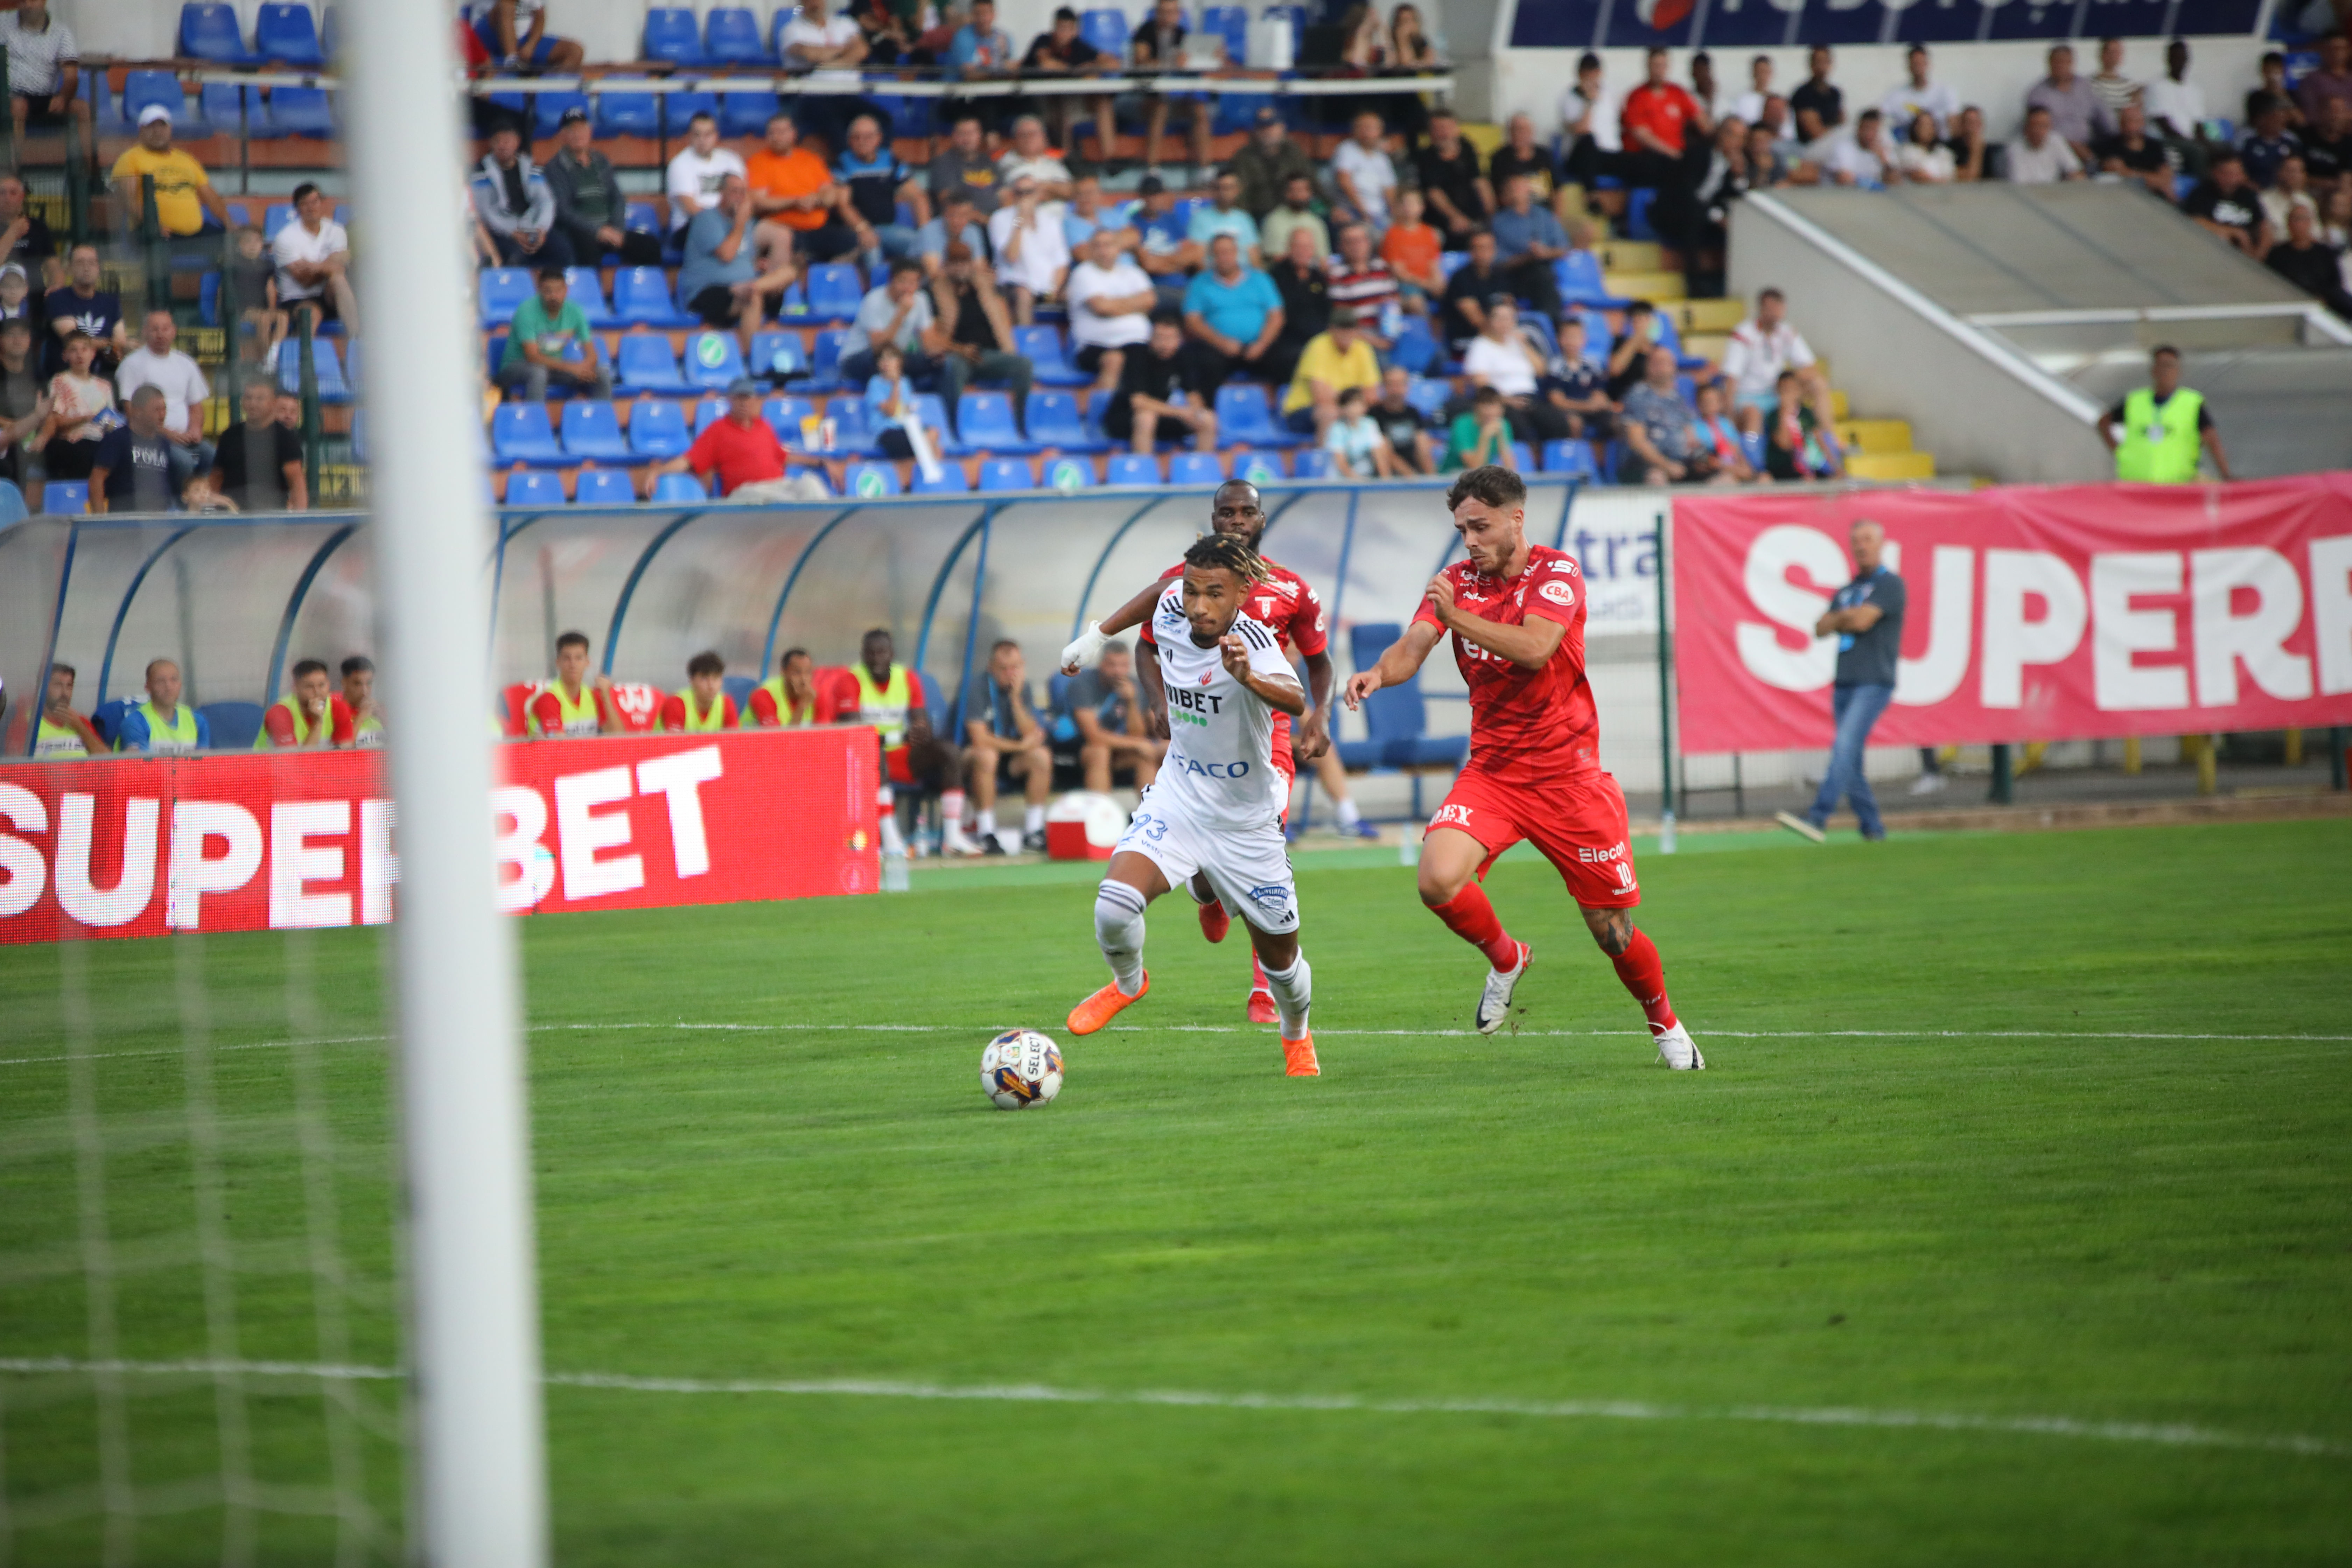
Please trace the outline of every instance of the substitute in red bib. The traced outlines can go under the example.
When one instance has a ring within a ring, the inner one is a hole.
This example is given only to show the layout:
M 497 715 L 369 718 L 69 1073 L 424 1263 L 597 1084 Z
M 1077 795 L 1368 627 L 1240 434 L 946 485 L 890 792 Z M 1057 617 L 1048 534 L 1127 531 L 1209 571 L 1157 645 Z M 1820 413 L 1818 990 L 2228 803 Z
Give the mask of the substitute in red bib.
M 1632 922 L 1639 900 L 1622 794 L 1599 764 L 1597 715 L 1584 667 L 1585 586 L 1573 556 L 1527 542 L 1524 531 L 1525 484 L 1509 469 L 1489 465 L 1464 473 L 1447 500 L 1467 557 L 1433 577 L 1414 622 L 1372 668 L 1350 678 L 1344 697 L 1351 710 L 1375 690 L 1412 678 L 1442 637 L 1450 636 L 1472 708 L 1471 758 L 1428 827 L 1420 865 L 1420 897 L 1451 929 L 1482 951 L 1492 965 L 1475 1016 L 1481 1034 L 1499 1030 L 1531 956 L 1528 946 L 1507 936 L 1479 883 L 1496 858 L 1522 838 L 1530 842 L 1559 869 L 1594 937 L 1644 1013 L 1664 1060 L 1676 1069 L 1704 1068 L 1705 1059 L 1671 1009 L 1655 946 Z

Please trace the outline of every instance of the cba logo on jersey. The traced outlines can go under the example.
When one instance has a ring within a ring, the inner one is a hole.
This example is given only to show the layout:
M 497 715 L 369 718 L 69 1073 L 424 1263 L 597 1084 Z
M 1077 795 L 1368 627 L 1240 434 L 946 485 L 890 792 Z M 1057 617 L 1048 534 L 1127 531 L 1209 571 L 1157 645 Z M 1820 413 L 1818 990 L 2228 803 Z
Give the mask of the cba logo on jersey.
M 1538 590 L 1540 596 L 1556 604 L 1566 605 L 1574 603 L 1574 591 L 1570 584 L 1564 581 L 1554 579 L 1543 583 Z

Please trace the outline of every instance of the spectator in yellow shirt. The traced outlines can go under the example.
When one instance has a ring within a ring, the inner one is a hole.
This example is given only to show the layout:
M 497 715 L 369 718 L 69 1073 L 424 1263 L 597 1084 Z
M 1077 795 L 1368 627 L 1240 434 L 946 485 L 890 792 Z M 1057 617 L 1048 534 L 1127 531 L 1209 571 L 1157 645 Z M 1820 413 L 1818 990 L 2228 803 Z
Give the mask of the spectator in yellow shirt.
M 1334 309 L 1328 330 L 1309 340 L 1301 353 L 1293 380 L 1284 398 L 1283 410 L 1288 428 L 1298 434 L 1314 436 L 1319 443 L 1337 414 L 1339 395 L 1352 387 L 1376 392 L 1381 383 L 1381 371 L 1373 347 L 1362 334 L 1360 315 L 1351 306 Z
M 139 113 L 138 144 L 123 153 L 110 174 L 116 185 L 122 211 L 137 216 L 142 212 L 140 176 L 153 176 L 156 214 L 163 234 L 174 237 L 192 236 L 201 231 L 207 213 L 225 228 L 230 224 L 226 202 L 211 185 L 205 170 L 192 155 L 173 145 L 171 110 L 162 104 L 151 104 Z

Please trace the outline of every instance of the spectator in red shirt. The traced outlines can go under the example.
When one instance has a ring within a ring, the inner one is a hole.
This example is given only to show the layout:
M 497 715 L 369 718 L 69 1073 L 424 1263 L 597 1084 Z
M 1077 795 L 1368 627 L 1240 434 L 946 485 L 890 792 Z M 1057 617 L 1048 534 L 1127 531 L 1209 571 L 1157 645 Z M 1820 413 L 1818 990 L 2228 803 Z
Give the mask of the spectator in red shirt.
M 328 667 L 318 659 L 303 659 L 292 668 L 292 691 L 265 710 L 262 735 L 257 739 L 256 750 L 345 748 L 353 744 L 355 731 L 353 712 L 340 695 L 332 694 Z
M 709 425 L 685 453 L 654 466 L 648 472 L 648 498 L 653 481 L 662 475 L 691 471 L 707 480 L 715 472 L 718 494 L 740 501 L 773 501 L 797 499 L 792 481 L 785 478 L 785 455 L 782 444 L 760 414 L 760 384 L 748 377 L 736 380 L 728 389 L 728 416 Z
M 1669 58 L 1667 49 L 1654 47 L 1646 57 L 1647 79 L 1626 97 L 1622 121 L 1629 186 L 1664 186 L 1676 183 L 1690 132 L 1695 129 L 1703 134 L 1708 128 L 1707 117 L 1687 90 L 1668 79 Z

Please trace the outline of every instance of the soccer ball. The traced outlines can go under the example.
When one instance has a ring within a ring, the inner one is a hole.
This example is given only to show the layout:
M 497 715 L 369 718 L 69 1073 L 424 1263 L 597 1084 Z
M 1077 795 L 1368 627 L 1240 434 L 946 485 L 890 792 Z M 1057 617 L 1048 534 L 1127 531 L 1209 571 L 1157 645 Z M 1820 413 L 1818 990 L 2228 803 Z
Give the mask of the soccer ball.
M 1059 1047 L 1050 1037 L 1031 1030 L 1014 1028 L 992 1038 L 984 1051 L 980 1075 L 982 1089 L 998 1109 L 1015 1110 L 1052 1102 L 1062 1086 L 1063 1064 Z

